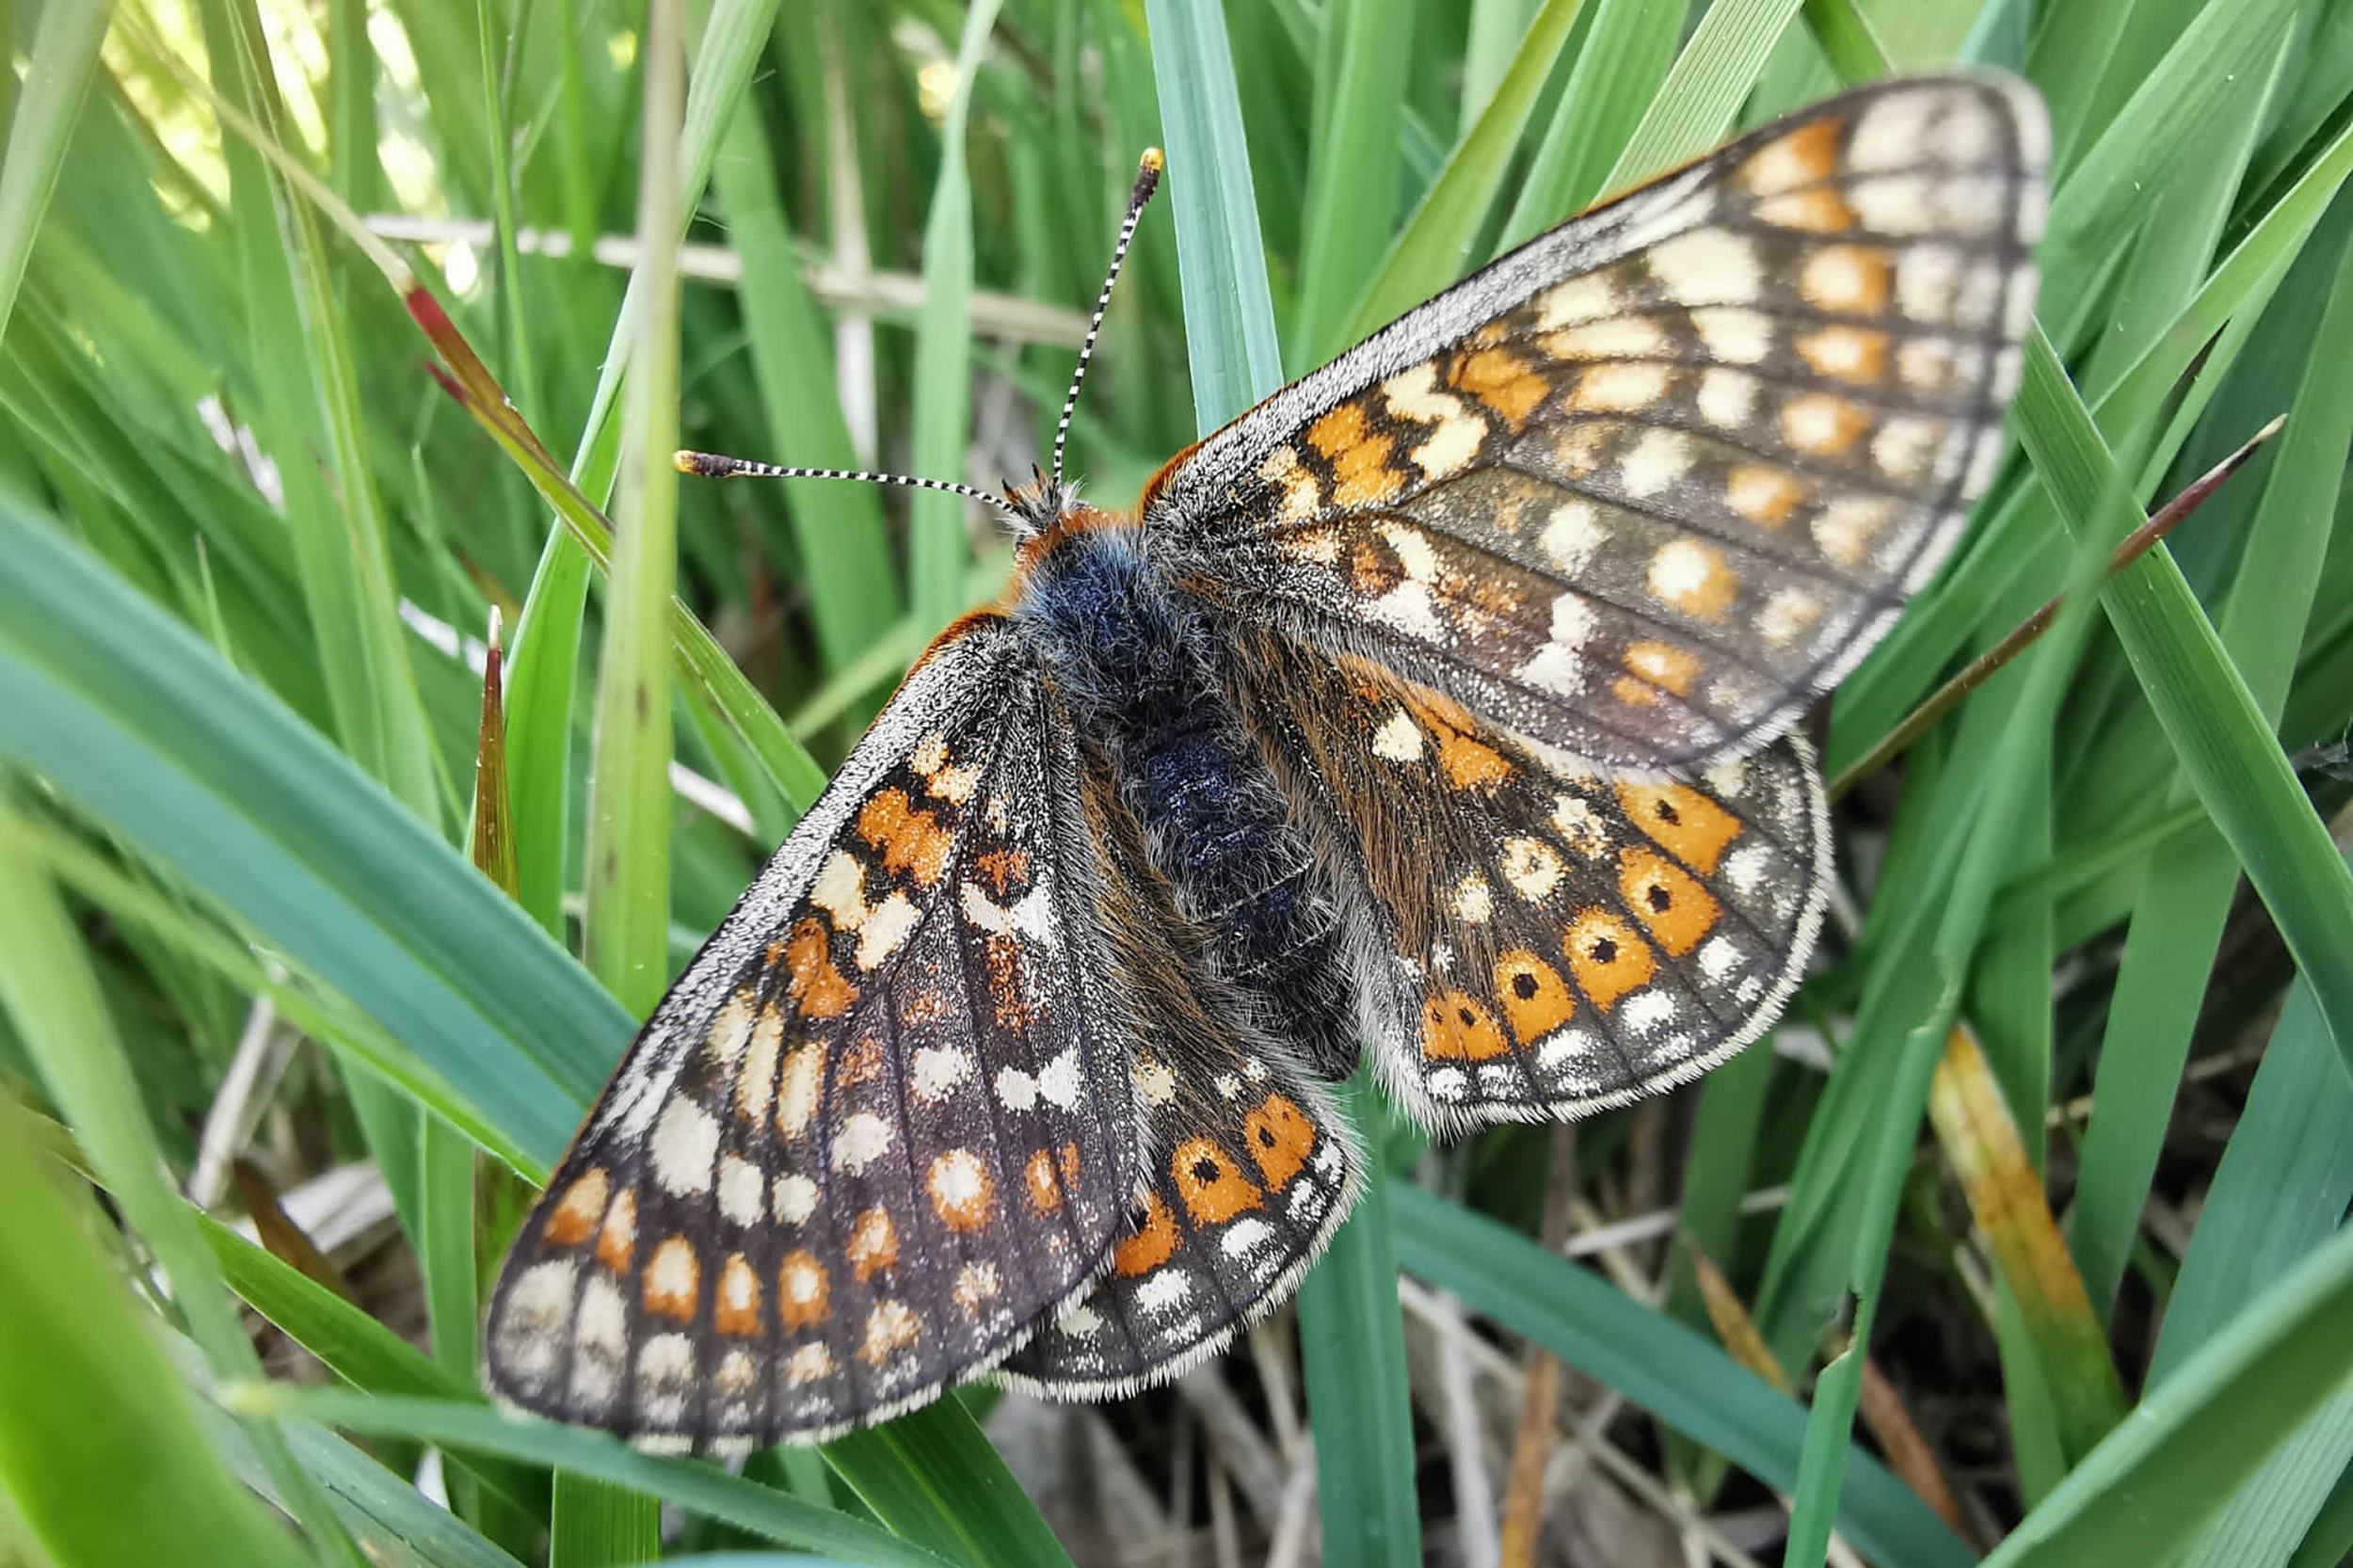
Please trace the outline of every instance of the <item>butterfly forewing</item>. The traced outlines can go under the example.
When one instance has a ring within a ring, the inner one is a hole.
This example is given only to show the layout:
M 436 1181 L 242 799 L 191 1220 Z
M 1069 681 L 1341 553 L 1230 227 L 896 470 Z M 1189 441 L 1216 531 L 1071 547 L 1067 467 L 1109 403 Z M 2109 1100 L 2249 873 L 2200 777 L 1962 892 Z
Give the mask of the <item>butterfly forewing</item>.
M 1000 1375 L 1020 1388 L 1061 1398 L 1102 1398 L 1171 1378 L 1224 1346 L 1244 1325 L 1284 1300 L 1354 1201 L 1362 1160 L 1325 1089 L 1289 1048 L 1254 1027 L 1263 1008 L 1209 970 L 1207 941 L 1179 914 L 1144 851 L 1138 827 L 1118 798 L 1107 769 L 1090 770 L 1089 814 L 1097 824 L 1103 879 L 1099 908 L 1133 985 L 1154 1004 L 1137 1022 L 1136 1083 L 1145 1120 L 1144 1187 L 1110 1267 L 1090 1292 L 1063 1311 L 1001 1367 Z
M 1135 1186 L 1138 1128 L 1128 1020 L 1144 1002 L 1117 984 L 1092 902 L 1097 873 L 1077 792 L 1074 741 L 1020 641 L 998 622 L 982 622 L 942 643 L 916 672 L 801 825 L 653 1016 L 517 1240 L 490 1309 L 487 1363 L 493 1390 L 526 1407 L 659 1442 L 806 1439 L 883 1416 L 998 1360 L 1100 1269 Z
M 1536 239 L 1257 408 L 1172 466 L 1147 493 L 1145 521 L 1181 569 L 1242 617 L 1278 624 L 1335 650 L 1365 653 L 1538 740 L 1620 768 L 1689 771 L 1761 746 L 1860 657 L 1950 545 L 1967 504 L 1990 480 L 2033 296 L 2045 136 L 2039 102 L 2007 82 L 1929 78 L 1861 89 L 1779 122 Z
M 1386 1082 L 1402 1104 L 1433 1124 L 1579 1114 L 1692 1078 L 1752 1039 L 1776 1017 L 1813 945 L 1828 877 L 1829 847 L 1818 770 L 1804 742 L 1794 735 L 1686 781 L 1619 778 L 1506 731 L 1365 660 L 1339 659 L 1262 632 L 1237 633 L 1233 684 L 1303 817 L 1318 824 L 1334 876 L 1356 884 L 1373 934 L 1359 984 L 1377 1005 L 1373 1046 Z

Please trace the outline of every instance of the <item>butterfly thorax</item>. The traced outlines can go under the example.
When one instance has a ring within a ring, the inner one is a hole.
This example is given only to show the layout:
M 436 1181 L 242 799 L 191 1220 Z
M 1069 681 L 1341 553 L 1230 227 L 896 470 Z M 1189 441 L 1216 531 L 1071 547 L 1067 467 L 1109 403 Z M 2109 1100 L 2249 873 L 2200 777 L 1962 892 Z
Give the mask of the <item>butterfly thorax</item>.
M 1147 853 L 1185 912 L 1208 933 L 1206 962 L 1261 999 L 1271 1029 L 1334 1077 L 1352 1069 L 1359 1032 L 1343 966 L 1337 913 L 1314 871 L 1312 852 L 1259 748 L 1229 699 L 1220 649 L 1197 603 L 1162 575 L 1132 521 L 1081 507 L 1062 527 L 1041 535 L 1025 555 L 1026 573 L 1012 609 L 1080 729 L 1105 756 L 1145 838 Z

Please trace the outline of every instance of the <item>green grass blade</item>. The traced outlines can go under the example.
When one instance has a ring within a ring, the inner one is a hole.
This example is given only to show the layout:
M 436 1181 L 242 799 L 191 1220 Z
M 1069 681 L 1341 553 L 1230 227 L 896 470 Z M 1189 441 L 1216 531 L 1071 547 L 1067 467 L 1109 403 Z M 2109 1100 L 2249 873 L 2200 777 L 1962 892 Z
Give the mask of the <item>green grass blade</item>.
M 1364 288 L 1351 318 L 1351 337 L 1362 337 L 1461 275 L 1471 259 L 1529 118 L 1582 8 L 1583 0 L 1545 0 L 1490 100 L 1447 158 L 1446 164 L 1393 245 L 1380 274 Z
M 677 244 L 684 220 L 675 152 L 683 108 L 683 7 L 651 7 L 645 36 L 644 112 L 639 130 L 638 262 L 631 285 L 637 300 L 617 494 L 618 533 L 608 580 L 590 760 L 582 935 L 584 961 L 629 1012 L 642 1016 L 657 1003 L 671 973 L 667 938 L 671 887 L 672 656 L 667 632 L 676 571 L 677 475 L 680 299 Z M 550 1568 L 596 1568 L 639 1560 L 661 1546 L 659 1495 L 562 1472 L 555 1479 L 550 1525 Z
M 834 359 L 825 322 L 807 286 L 776 192 L 776 174 L 758 113 L 748 102 L 730 123 L 714 175 L 745 280 L 738 293 L 771 460 L 783 464 L 855 469 L 858 460 L 835 391 Z M 841 671 L 869 647 L 874 626 L 890 624 L 902 615 L 878 487 L 855 484 L 788 480 L 781 488 L 806 579 L 812 627 L 827 672 Z
M 676 570 L 677 427 L 679 283 L 675 237 L 681 226 L 677 164 L 671 153 L 682 107 L 682 15 L 677 8 L 655 8 L 648 35 L 637 213 L 641 262 L 632 280 L 641 299 L 623 442 L 630 453 L 619 491 L 621 520 L 610 570 L 590 767 L 583 935 L 585 963 L 629 1012 L 643 1016 L 658 1000 L 669 974 L 666 931 L 670 894 L 672 665 L 667 626 Z
M 1798 11 L 1800 0 L 1720 0 L 1704 14 L 1602 185 L 1610 192 L 1690 157 L 1723 138 L 1762 72 L 1772 49 Z
M 565 527 L 549 527 L 515 632 L 508 684 L 509 744 L 522 905 L 552 933 L 563 930 L 560 905 L 570 830 L 568 807 L 576 680 L 589 563 Z M 773 26 L 778 0 L 714 0 L 693 62 L 681 144 L 680 220 L 691 214 L 705 186 L 725 127 L 734 117 Z M 632 344 L 642 297 L 633 280 L 616 319 L 569 476 L 585 495 L 600 502 L 608 496 L 618 461 L 619 425 L 612 417 Z M 705 683 L 725 678 L 714 668 L 696 672 Z
M 0 751 L 27 766 L 362 1008 L 532 1159 L 552 1161 L 631 1029 L 629 1017 L 473 870 L 278 703 L 233 677 L 202 643 L 12 504 L 0 499 L 0 535 L 11 569 L 0 575 Z M 503 1042 L 505 1054 L 489 1063 L 485 1043 Z
M 1593 202 L 1665 77 L 1680 43 L 1684 7 L 1676 0 L 1594 0 L 1591 17 L 1551 123 L 1539 146 L 1502 230 L 1502 245 L 1513 247 Z
M 2228 1331 L 2233 1319 L 2295 1263 L 2335 1232 L 2353 1194 L 2353 1149 L 2342 1133 L 2353 1121 L 2353 1094 L 2306 986 L 2294 987 L 2209 1191 L 2168 1307 L 2151 1367 L 2151 1384 L 2161 1385 L 2201 1345 Z M 2353 1397 L 2342 1395 L 2308 1422 L 2202 1531 L 2182 1561 L 2185 1568 L 2274 1568 L 2288 1561 L 2327 1501 L 2331 1483 L 2353 1459 Z
M 2147 696 L 2193 784 L 2270 911 L 2353 1071 L 2353 874 L 2336 853 L 2264 716 L 2162 543 L 2111 581 L 2100 598 Z M 2068 519 L 2094 517 L 2103 489 L 2124 490 L 2123 477 L 2044 338 L 2030 338 L 2021 400 L 2022 432 Z
M 20 828 L 0 829 L 0 880 L 12 893 L 0 906 L 0 1005 L 54 1101 L 62 1109 L 124 1216 L 146 1240 L 215 1378 L 258 1375 L 260 1364 L 187 1209 L 166 1181 L 163 1155 L 122 1041 L 64 900 L 39 869 Z M 10 1446 L 39 1445 L 39 1429 L 78 1425 L 87 1413 L 79 1398 L 65 1398 L 44 1380 L 71 1368 L 89 1376 L 95 1345 L 54 1320 L 49 1347 L 10 1344 L 9 1352 L 34 1356 L 13 1375 L 33 1398 L 6 1402 L 21 1422 Z M 321 1557 L 358 1564 L 315 1487 L 291 1459 L 281 1433 L 266 1421 L 254 1423 L 252 1440 Z M 72 1264 L 36 1288 L 26 1276 L 46 1267 L 34 1238 L 40 1228 L 63 1241 L 55 1219 L 17 1236 L 7 1271 L 16 1276 L 8 1299 L 40 1302 L 72 1320 L 102 1307 L 47 1293 L 78 1283 L 83 1296 L 119 1301 L 119 1285 Z M 134 1363 L 102 1374 L 115 1430 L 92 1450 L 75 1448 L 68 1462 L 84 1466 L 120 1439 L 120 1421 L 144 1400 L 150 1367 Z M 172 1484 L 192 1494 L 205 1485 L 201 1464 L 184 1460 L 168 1464 Z M 0 1137 L 11 1145 L 21 1136 L 11 1111 Z M 88 1507 L 87 1480 L 71 1494 Z M 31 1187 L 28 1181 L 7 1184 L 13 1194 Z M 14 1464 L 39 1464 L 20 1451 Z M 205 1508 L 216 1518 L 224 1504 Z
M 1987 1568 L 2125 1568 L 2169 1560 L 2180 1546 L 2305 1418 L 2334 1397 L 2353 1374 L 2353 1229 L 2341 1230 L 2266 1291 L 2222 1334 L 2200 1347 L 2167 1383 L 2147 1395 L 2130 1419 L 2100 1446 L 1983 1561 Z
M 1318 103 L 1309 145 L 1297 298 L 1288 342 L 1291 364 L 1314 364 L 1342 347 L 1347 311 L 1390 243 L 1402 162 L 1401 143 L 1409 54 L 1395 42 L 1412 29 L 1414 0 L 1375 0 L 1337 9 L 1327 16 L 1317 79 Z
M 152 1325 L 125 1299 L 118 1267 L 92 1245 L 92 1216 L 69 1205 L 24 1139 L 19 1112 L 0 1112 L 0 1188 L 10 1194 L 0 1209 L 0 1290 L 10 1304 L 8 1332 L 0 1337 L 0 1484 L 39 1544 L 40 1560 L 63 1568 L 107 1568 L 126 1562 L 244 1562 L 265 1568 L 290 1568 L 308 1560 L 227 1469 L 199 1427 L 184 1384 L 153 1341 Z
M 1397 1303 L 1398 1258 L 1392 1231 L 1388 1175 L 1370 1135 L 1364 1193 L 1300 1288 L 1301 1347 L 1305 1392 L 1319 1437 L 1317 1480 L 1326 1560 L 1359 1564 L 1416 1564 L 1424 1559 L 1416 1490 L 1395 1482 L 1415 1468 L 1415 1447 L 1401 1321 Z M 1379 1124 L 1369 1068 L 1353 1080 L 1341 1102 L 1357 1126 L 1370 1129 Z M 1337 1455 L 1324 1446 L 1325 1432 L 1351 1433 L 1349 1448 Z
M 1196 424 L 1206 434 L 1275 390 L 1283 380 L 1281 352 L 1265 276 L 1265 260 L 1229 46 L 1218 9 L 1163 0 L 1145 0 L 1167 149 L 1169 199 L 1177 244 Z
M 916 328 L 913 460 L 918 474 L 963 482 L 968 466 L 971 349 L 970 298 L 974 281 L 971 193 L 965 141 L 974 81 L 999 9 L 999 0 L 981 0 L 968 10 L 955 61 L 956 80 L 942 121 L 940 161 L 923 239 L 924 299 Z M 969 504 L 961 497 L 936 491 L 916 491 L 910 499 L 910 603 L 919 623 L 941 628 L 966 607 L 960 597 L 969 549 L 963 521 Z
M 1048 1568 L 1070 1562 L 1066 1552 L 961 1404 L 951 1398 L 886 1424 L 837 1439 L 823 1449 L 829 1466 L 884 1523 L 906 1542 L 952 1560 L 1011 1568 Z
M 1399 1185 L 1391 1192 L 1399 1255 L 1406 1269 L 1454 1293 L 1473 1309 L 1548 1349 L 1565 1363 L 1611 1387 L 1687 1436 L 1722 1454 L 1769 1485 L 1786 1490 L 1796 1481 L 1806 1417 L 1803 1410 L 1729 1357 L 1711 1341 L 1627 1296 L 1593 1273 L 1549 1254 L 1518 1233 L 1416 1187 Z M 1972 1554 L 1923 1503 L 1866 1455 L 1849 1450 L 1838 1525 L 1841 1534 L 1872 1560 L 1927 1568 L 1966 1568 Z
M 645 1454 L 604 1433 L 536 1420 L 508 1418 L 479 1405 L 405 1398 L 381 1398 L 280 1384 L 251 1384 L 224 1392 L 232 1409 L 299 1418 L 363 1434 L 409 1437 L 440 1445 L 494 1453 L 514 1461 L 592 1477 L 618 1488 L 665 1498 L 679 1507 L 781 1544 L 803 1545 L 883 1568 L 937 1568 L 944 1560 L 869 1525 L 695 1461 Z
M 2220 838 L 2208 832 L 2151 867 L 2151 895 L 2137 909 L 2128 935 L 2103 1047 L 2093 1115 L 2086 1131 L 2071 1240 L 2096 1305 L 2106 1315 L 2140 1224 L 2197 1011 L 2229 911 L 2239 862 Z M 2353 335 L 2353 253 L 2339 224 L 2332 253 L 2317 253 L 2291 278 L 2307 285 L 2285 296 L 2283 306 L 2314 296 L 2327 300 L 2293 403 L 2297 414 L 2278 443 L 2217 635 L 2268 728 L 2279 722 L 2329 544 L 2333 497 L 2353 436 L 2353 365 L 2327 347 Z M 2178 781 L 2168 799 L 2191 798 Z
M 67 147 L 99 62 L 100 47 L 109 22 L 107 7 L 96 5 L 44 6 L 26 60 L 27 70 L 22 92 L 11 106 L 5 162 L 0 162 L 0 337 L 6 336 L 34 242 L 65 159 Z

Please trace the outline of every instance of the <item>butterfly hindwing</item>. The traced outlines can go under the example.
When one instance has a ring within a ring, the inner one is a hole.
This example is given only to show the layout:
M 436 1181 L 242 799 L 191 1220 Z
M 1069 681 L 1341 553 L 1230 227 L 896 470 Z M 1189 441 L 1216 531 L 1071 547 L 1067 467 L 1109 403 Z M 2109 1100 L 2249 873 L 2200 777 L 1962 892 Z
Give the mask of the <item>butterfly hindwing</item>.
M 1386 1082 L 1401 1104 L 1433 1125 L 1580 1114 L 1696 1077 L 1758 1034 L 1777 1016 L 1812 948 L 1828 881 L 1829 847 L 1820 776 L 1810 748 L 1795 735 L 1687 780 L 1619 778 L 1511 733 L 1366 660 L 1336 659 L 1269 632 L 1236 630 L 1233 684 L 1302 818 L 1315 825 L 1331 875 L 1359 894 L 1352 903 L 1372 930 L 1357 979 L 1374 1011 L 1373 1047 Z
M 486 1358 L 492 1389 L 525 1407 L 658 1443 L 808 1440 L 879 1418 L 998 1360 L 1101 1268 L 1135 1186 L 1138 1128 L 1128 1019 L 1142 1004 L 1118 983 L 1095 910 L 1093 845 L 1078 795 L 1075 739 L 1019 638 L 1000 622 L 981 620 L 938 644 L 652 1016 L 525 1225 L 492 1300 Z
M 1095 1288 L 1059 1313 L 999 1370 L 1016 1387 L 1059 1398 L 1106 1398 L 1174 1377 L 1224 1346 L 1238 1331 L 1286 1298 L 1354 1201 L 1363 1160 L 1323 1085 L 1290 1050 L 1255 1027 L 1264 1009 L 1208 968 L 1209 942 L 1182 918 L 1144 854 L 1136 824 L 1117 798 L 1107 769 L 1091 774 L 1089 800 L 1104 872 L 1100 906 L 1136 993 L 1150 999 L 1150 1014 L 1138 1019 L 1137 1091 L 1144 1110 L 1146 1169 L 1128 1224 Z
M 1272 398 L 1170 465 L 1146 491 L 1144 521 L 1176 568 L 1242 618 L 1266 621 L 1336 651 L 1366 654 L 1543 742 L 1615 767 L 1690 771 L 1763 745 L 1864 653 L 1951 545 L 1968 504 L 1991 479 L 2032 300 L 2047 133 L 2032 92 L 2002 79 L 1927 78 L 1866 87 L 1801 112 L 1540 236 Z

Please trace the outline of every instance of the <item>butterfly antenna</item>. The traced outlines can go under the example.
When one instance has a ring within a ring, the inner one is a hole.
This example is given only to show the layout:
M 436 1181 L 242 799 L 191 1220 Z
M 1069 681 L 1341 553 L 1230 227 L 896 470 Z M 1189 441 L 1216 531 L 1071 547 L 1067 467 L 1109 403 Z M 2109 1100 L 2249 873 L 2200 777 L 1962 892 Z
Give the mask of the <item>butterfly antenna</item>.
M 1019 532 L 1028 532 L 1028 524 L 1005 500 L 971 486 L 941 480 L 883 472 L 825 468 L 778 465 L 699 451 L 680 450 L 674 455 L 674 466 L 682 473 L 713 478 L 744 477 L 841 480 L 938 491 L 956 495 L 984 504 L 1006 519 Z
M 1127 204 L 1111 264 L 1095 306 L 1060 416 L 1053 447 L 1052 476 L 1057 487 L 1062 483 L 1065 444 L 1079 392 L 1084 378 L 1107 309 L 1142 214 L 1156 190 L 1164 167 L 1163 155 L 1159 148 L 1148 148 L 1144 153 Z

